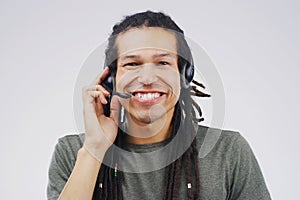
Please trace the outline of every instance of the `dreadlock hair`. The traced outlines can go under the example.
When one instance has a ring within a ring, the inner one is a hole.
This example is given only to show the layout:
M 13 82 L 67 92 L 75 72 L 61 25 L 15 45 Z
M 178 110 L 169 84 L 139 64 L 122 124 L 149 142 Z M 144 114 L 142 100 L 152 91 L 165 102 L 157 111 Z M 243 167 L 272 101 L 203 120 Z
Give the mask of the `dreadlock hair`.
M 108 40 L 108 45 L 105 54 L 105 66 L 109 66 L 112 77 L 115 77 L 117 69 L 117 54 L 116 39 L 117 35 L 132 28 L 149 27 L 158 27 L 163 28 L 174 33 L 176 37 L 177 43 L 178 67 L 181 74 L 183 73 L 185 63 L 193 64 L 192 55 L 189 47 L 184 37 L 184 33 L 171 18 L 163 13 L 159 12 L 146 11 L 125 17 L 125 19 L 113 27 L 113 31 Z M 186 184 L 193 184 L 193 187 L 187 189 L 187 193 L 188 199 L 200 199 L 200 186 L 198 162 L 198 150 L 196 146 L 195 131 L 191 129 L 191 133 L 184 137 L 189 137 L 192 143 L 184 153 L 175 161 L 165 167 L 165 173 L 163 193 L 163 200 L 177 200 L 179 195 L 178 193 L 181 182 L 182 170 L 184 171 Z M 192 124 L 203 121 L 201 109 L 197 103 L 191 98 L 191 95 L 202 97 L 207 97 L 211 96 L 198 90 L 196 86 L 205 87 L 201 84 L 194 80 L 192 82 L 195 86 L 182 87 L 181 90 L 179 99 L 175 106 L 173 117 L 171 123 L 173 126 L 171 129 L 171 139 L 180 131 L 180 127 L 192 127 Z M 100 168 L 96 184 L 93 195 L 93 200 L 99 199 L 104 200 L 123 200 L 122 185 L 124 175 L 122 171 L 117 171 L 113 168 L 102 164 Z M 121 147 L 124 140 L 124 132 L 119 128 L 116 140 L 115 140 L 114 144 Z M 199 118 L 197 118 L 196 111 L 198 114 Z

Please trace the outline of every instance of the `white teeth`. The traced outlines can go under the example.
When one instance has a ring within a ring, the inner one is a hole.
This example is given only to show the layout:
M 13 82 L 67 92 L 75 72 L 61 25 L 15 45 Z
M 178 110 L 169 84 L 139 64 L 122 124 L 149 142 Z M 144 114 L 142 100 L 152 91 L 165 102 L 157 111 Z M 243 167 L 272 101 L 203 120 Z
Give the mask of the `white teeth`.
M 142 100 L 152 100 L 159 97 L 160 95 L 160 93 L 156 93 L 158 92 L 154 93 L 137 93 L 134 95 Z

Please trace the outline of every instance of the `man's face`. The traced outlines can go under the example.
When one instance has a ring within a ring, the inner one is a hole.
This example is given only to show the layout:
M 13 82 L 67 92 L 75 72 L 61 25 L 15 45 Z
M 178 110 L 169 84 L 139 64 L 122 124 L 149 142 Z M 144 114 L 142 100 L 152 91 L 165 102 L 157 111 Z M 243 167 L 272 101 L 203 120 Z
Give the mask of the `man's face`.
M 152 28 L 144 27 L 142 28 L 132 28 L 121 34 L 117 37 L 116 41 L 118 52 L 117 66 L 116 83 L 116 88 L 117 92 L 130 93 L 134 96 L 129 99 L 120 99 L 121 103 L 134 121 L 139 124 L 148 124 L 162 118 L 167 119 L 171 118 L 173 115 L 174 107 L 180 95 L 180 75 L 178 69 L 176 38 L 174 34 L 162 28 L 150 27 Z

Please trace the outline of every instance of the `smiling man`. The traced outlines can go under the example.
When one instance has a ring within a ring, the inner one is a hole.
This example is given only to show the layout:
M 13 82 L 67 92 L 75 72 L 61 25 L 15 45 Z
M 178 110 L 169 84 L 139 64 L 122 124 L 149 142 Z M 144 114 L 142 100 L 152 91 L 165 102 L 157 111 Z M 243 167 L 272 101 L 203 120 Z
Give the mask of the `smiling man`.
M 195 199 L 236 200 L 271 199 L 258 164 L 250 147 L 244 138 L 237 132 L 223 130 L 214 148 L 203 159 L 198 155 L 206 134 L 216 134 L 219 130 L 198 125 L 203 120 L 200 108 L 193 100 L 191 94 L 203 97 L 209 97 L 196 88 L 202 85 L 192 80 L 194 69 L 192 55 L 182 31 L 171 18 L 162 13 L 147 11 L 126 17 L 122 22 L 114 26 L 106 52 L 106 67 L 100 75 L 88 86 L 83 89 L 85 134 L 71 135 L 60 138 L 53 155 L 49 170 L 49 181 L 47 191 L 48 199 L 169 199 Z

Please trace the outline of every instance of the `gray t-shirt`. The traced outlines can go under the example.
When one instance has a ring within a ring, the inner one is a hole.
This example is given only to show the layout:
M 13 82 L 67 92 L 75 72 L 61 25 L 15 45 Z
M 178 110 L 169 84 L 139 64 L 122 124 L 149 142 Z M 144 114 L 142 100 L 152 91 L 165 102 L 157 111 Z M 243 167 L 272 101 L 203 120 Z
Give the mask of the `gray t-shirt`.
M 204 143 L 206 134 L 216 135 L 217 141 L 211 150 L 204 156 L 199 156 L 200 200 L 267 200 L 271 199 L 261 171 L 257 161 L 247 141 L 237 132 L 222 130 L 220 135 L 219 129 L 214 129 L 203 126 L 199 126 L 196 137 L 199 150 Z M 49 169 L 49 178 L 47 190 L 47 194 L 48 200 L 58 199 L 58 197 L 69 177 L 75 164 L 77 153 L 82 146 L 84 141 L 84 133 L 77 135 L 68 135 L 59 139 L 54 151 Z M 162 199 L 163 186 L 164 180 L 164 168 L 153 171 L 144 173 L 124 173 L 124 181 L 122 184 L 124 199 L 136 200 L 145 199 L 153 200 Z M 164 141 L 159 143 L 143 145 L 127 144 L 126 150 L 139 153 L 153 151 L 164 146 L 168 142 Z M 179 192 L 179 199 L 186 199 L 187 193 L 187 186 L 184 182 L 184 177 L 182 177 L 182 182 Z

